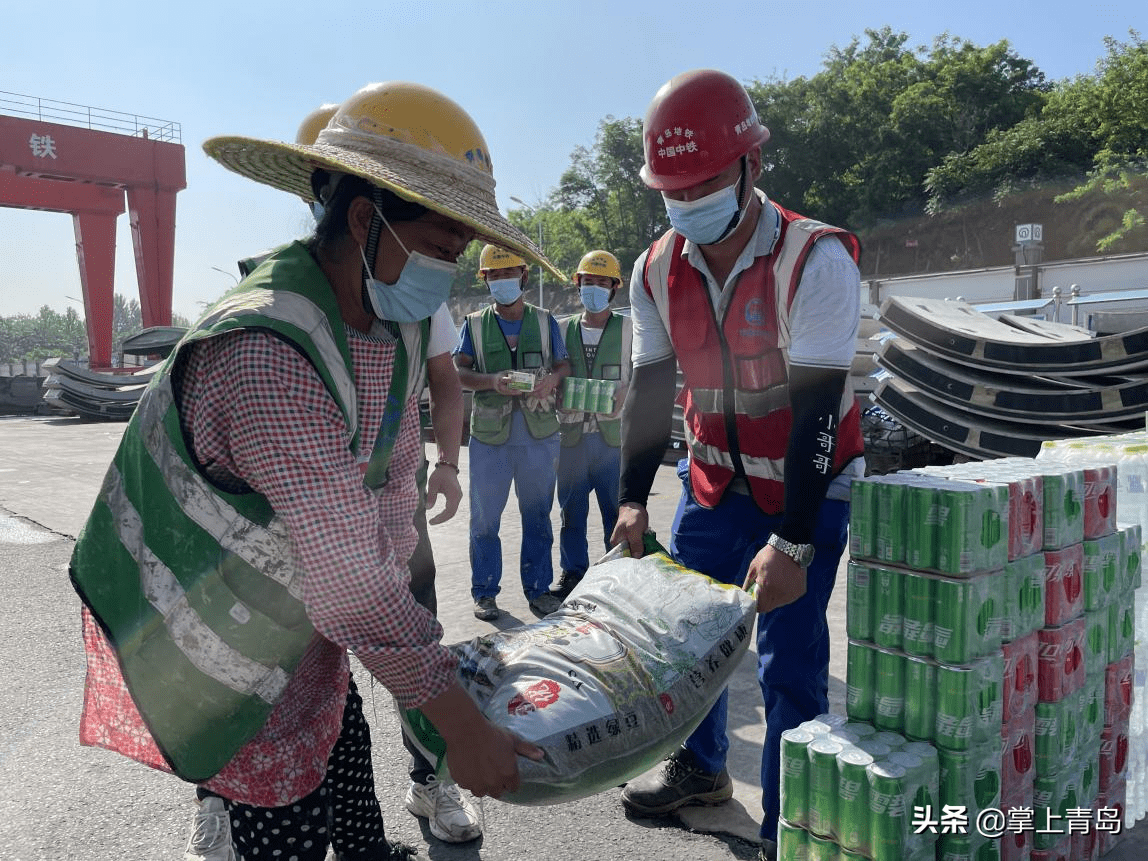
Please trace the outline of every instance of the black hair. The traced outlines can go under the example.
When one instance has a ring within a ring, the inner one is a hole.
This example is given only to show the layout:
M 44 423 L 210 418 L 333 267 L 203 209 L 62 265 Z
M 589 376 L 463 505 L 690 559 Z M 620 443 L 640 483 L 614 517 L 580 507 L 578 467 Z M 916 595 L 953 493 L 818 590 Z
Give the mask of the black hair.
M 330 171 L 318 169 L 312 173 L 311 183 L 315 196 L 323 206 L 323 217 L 316 223 L 311 244 L 313 248 L 328 246 L 337 242 L 349 233 L 347 214 L 352 201 L 361 196 L 373 200 L 388 222 L 392 224 L 416 220 L 429 211 L 425 206 L 402 198 L 389 190 L 383 189 L 356 175 L 344 174 L 336 186 L 333 194 L 326 191 L 331 177 Z

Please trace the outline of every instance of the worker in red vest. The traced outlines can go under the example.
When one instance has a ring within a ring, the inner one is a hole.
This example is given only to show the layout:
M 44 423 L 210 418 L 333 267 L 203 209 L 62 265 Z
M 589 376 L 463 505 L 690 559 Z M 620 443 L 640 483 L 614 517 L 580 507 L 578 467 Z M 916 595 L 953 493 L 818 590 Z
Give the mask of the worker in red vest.
M 826 610 L 847 536 L 850 479 L 864 473 L 859 411 L 847 381 L 860 319 L 859 242 L 853 234 L 783 209 L 753 185 L 762 173 L 761 145 L 770 138 L 744 88 L 729 75 L 708 69 L 676 75 L 657 92 L 645 116 L 643 182 L 662 192 L 671 229 L 636 260 L 630 287 L 633 324 L 633 377 L 623 412 L 619 518 L 611 539 L 639 557 L 648 521 L 645 501 L 669 438 L 677 365 L 683 374 L 684 427 L 689 457 L 678 465 L 684 488 L 673 526 L 670 549 L 677 561 L 721 581 L 757 588 L 759 679 L 765 702 L 766 740 L 762 763 L 764 859 L 776 854 L 780 734 L 828 708 L 829 637 Z M 622 800 L 631 813 L 662 814 L 689 804 L 718 804 L 733 796 L 725 765 L 727 698 L 725 693 L 684 746 L 656 770 L 628 783 Z

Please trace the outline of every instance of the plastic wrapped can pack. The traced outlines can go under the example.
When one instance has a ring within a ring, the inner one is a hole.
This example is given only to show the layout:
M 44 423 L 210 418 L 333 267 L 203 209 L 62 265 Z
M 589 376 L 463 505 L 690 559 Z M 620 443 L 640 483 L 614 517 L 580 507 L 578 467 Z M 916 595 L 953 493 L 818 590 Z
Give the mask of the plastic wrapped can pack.
M 540 805 L 574 800 L 617 786 L 656 765 L 685 740 L 714 704 L 750 643 L 756 611 L 754 599 L 741 588 L 725 585 L 676 564 L 659 552 L 637 559 L 619 558 L 594 565 L 558 611 L 532 624 L 488 634 L 450 648 L 459 658 L 458 679 L 488 720 L 541 747 L 546 755 L 540 763 L 519 757 L 520 788 L 499 800 L 515 804 Z M 442 740 L 421 711 L 399 709 L 402 721 L 439 770 L 441 779 L 448 780 Z

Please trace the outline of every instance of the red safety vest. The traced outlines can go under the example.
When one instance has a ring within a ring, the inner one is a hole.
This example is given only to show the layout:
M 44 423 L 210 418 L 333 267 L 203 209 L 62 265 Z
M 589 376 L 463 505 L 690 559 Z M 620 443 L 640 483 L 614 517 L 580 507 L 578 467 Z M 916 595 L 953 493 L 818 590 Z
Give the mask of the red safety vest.
M 647 255 L 643 281 L 667 327 L 685 383 L 679 397 L 684 413 L 692 493 L 702 506 L 714 508 L 738 471 L 739 462 L 757 505 L 767 514 L 780 513 L 784 506 L 784 459 L 792 424 L 788 385 L 789 312 L 809 254 L 819 237 L 836 235 L 857 262 L 861 245 L 852 233 L 793 213 L 770 202 L 780 214 L 780 232 L 771 254 L 755 258 L 749 269 L 741 273 L 719 322 L 702 275 L 681 255 L 685 239 L 671 230 L 653 244 Z M 842 397 L 835 458 L 831 468 L 834 475 L 863 451 L 859 409 L 848 381 Z M 729 421 L 735 431 L 732 441 L 727 434 L 727 388 L 732 393 Z

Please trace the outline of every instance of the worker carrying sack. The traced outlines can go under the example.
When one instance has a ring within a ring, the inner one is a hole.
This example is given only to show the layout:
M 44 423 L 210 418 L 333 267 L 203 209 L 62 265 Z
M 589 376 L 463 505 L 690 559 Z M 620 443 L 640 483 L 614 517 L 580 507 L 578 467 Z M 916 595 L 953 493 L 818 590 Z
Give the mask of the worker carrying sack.
M 459 659 L 459 681 L 490 721 L 541 747 L 547 755 L 539 762 L 519 758 L 520 788 L 499 800 L 517 804 L 538 805 L 570 801 L 612 788 L 651 768 L 680 745 L 709 711 L 749 645 L 755 614 L 755 600 L 741 588 L 722 584 L 673 562 L 662 550 L 637 559 L 624 558 L 617 548 L 590 569 L 558 611 L 533 624 L 496 632 L 450 647 Z M 442 739 L 418 709 L 399 710 L 401 719 L 430 762 L 437 763 L 440 779 L 449 782 Z

